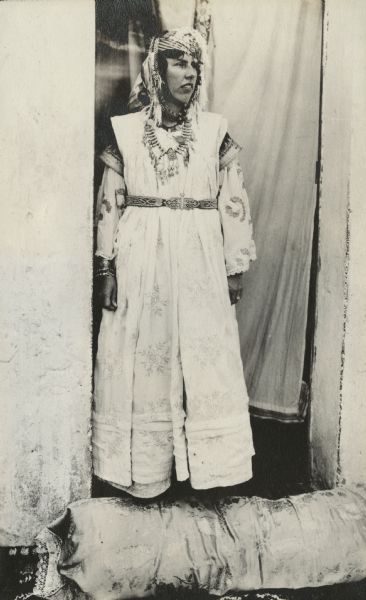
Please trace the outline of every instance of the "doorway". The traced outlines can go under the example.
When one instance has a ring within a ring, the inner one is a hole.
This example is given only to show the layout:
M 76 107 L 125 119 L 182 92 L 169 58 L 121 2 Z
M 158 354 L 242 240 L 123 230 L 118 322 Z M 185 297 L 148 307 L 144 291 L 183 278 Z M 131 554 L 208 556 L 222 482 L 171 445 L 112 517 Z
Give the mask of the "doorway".
M 309 463 L 308 410 L 314 324 L 314 307 L 317 261 L 317 184 L 315 177 L 319 148 L 319 129 L 321 42 L 323 7 L 320 1 L 298 0 L 293 4 L 272 3 L 269 15 L 267 3 L 232 3 L 241 12 L 236 21 L 246 25 L 235 35 L 248 40 L 239 61 L 233 49 L 237 43 L 225 27 L 215 29 L 215 23 L 223 23 L 228 13 L 227 4 L 213 2 L 213 32 L 215 43 L 213 78 L 210 84 L 214 99 L 211 109 L 228 115 L 235 137 L 244 146 L 245 158 L 242 164 L 247 181 L 255 228 L 259 232 L 258 247 L 259 260 L 246 279 L 248 291 L 238 310 L 244 368 L 250 396 L 253 400 L 251 421 L 256 453 L 253 465 L 255 486 L 253 492 L 271 498 L 304 491 L 309 485 Z M 128 95 L 152 34 L 162 29 L 155 2 L 143 2 L 136 13 L 136 3 L 126 3 L 117 20 L 115 3 L 97 3 L 96 88 L 96 157 L 112 139 L 109 116 L 127 113 Z M 94 303 L 94 350 L 97 345 L 100 311 Z M 102 164 L 96 161 L 95 184 L 97 190 L 102 174 Z M 292 38 L 293 59 L 288 63 L 289 45 Z M 271 299 L 258 308 L 258 298 Z M 284 235 L 278 234 L 284 222 L 287 228 Z M 244 92 L 251 80 L 253 93 Z M 234 83 L 228 92 L 227 77 Z M 275 36 L 277 31 L 287 31 L 286 35 Z M 113 29 L 108 26 L 113 12 Z M 263 73 L 270 83 L 263 83 Z

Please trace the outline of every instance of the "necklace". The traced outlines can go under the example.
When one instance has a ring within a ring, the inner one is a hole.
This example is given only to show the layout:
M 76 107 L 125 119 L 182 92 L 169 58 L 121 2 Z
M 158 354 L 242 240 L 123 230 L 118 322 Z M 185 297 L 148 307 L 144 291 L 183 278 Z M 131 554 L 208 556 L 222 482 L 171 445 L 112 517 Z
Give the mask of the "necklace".
M 193 148 L 193 144 L 195 140 L 192 128 L 192 123 L 190 119 L 187 119 L 181 124 L 174 126 L 174 130 L 168 131 L 161 127 L 157 127 L 152 119 L 146 119 L 144 126 L 143 144 L 147 147 L 152 164 L 159 179 L 163 184 L 179 172 L 179 154 L 183 157 L 184 166 L 187 166 L 189 161 L 189 153 Z
M 160 101 L 162 109 L 162 113 L 163 113 L 167 120 L 179 123 L 183 123 L 186 117 L 188 106 L 183 106 L 178 112 L 174 112 L 168 105 L 163 93 L 161 94 Z
M 171 131 L 170 132 L 178 129 L 180 125 L 181 124 L 176 123 L 172 125 L 169 125 L 169 126 L 162 123 L 161 126 L 161 127 L 167 131 Z
M 175 113 L 175 112 L 171 110 L 165 105 L 166 106 L 162 106 L 162 112 L 164 116 L 168 121 L 175 122 L 177 123 L 182 122 L 182 115 L 179 111 L 179 113 Z

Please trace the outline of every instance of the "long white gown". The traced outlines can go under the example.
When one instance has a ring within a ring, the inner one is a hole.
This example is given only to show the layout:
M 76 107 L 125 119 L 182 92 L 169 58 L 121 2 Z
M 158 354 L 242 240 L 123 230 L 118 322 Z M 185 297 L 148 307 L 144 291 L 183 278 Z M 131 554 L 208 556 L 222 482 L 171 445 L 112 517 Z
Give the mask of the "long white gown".
M 248 399 L 243 373 L 235 311 L 231 306 L 228 291 L 227 275 L 247 270 L 255 255 L 248 201 L 236 155 L 239 147 L 228 142 L 227 152 L 221 147 L 227 131 L 227 121 L 215 113 L 201 112 L 194 149 L 186 168 L 180 155 L 179 173 L 163 184 L 158 179 L 143 140 L 144 111 L 111 119 L 123 163 L 123 172 L 106 165 L 100 190 L 100 210 L 97 241 L 97 255 L 116 259 L 118 291 L 118 309 L 114 312 L 103 310 L 96 362 L 93 421 L 93 454 L 94 474 L 138 497 L 154 497 L 169 488 L 173 463 L 178 481 L 189 479 L 193 488 L 201 489 L 238 484 L 251 478 L 252 437 L 248 411 Z M 218 199 L 219 209 L 176 210 L 166 207 L 123 207 L 125 194 L 166 198 L 183 196 L 196 199 Z

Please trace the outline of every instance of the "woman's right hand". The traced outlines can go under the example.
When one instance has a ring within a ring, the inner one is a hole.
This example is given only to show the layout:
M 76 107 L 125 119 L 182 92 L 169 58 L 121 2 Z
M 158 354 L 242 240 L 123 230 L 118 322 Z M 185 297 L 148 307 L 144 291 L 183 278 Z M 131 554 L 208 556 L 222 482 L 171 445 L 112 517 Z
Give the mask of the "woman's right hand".
M 99 303 L 101 307 L 114 312 L 117 308 L 117 282 L 116 278 L 113 274 L 109 274 L 100 278 L 97 284 L 98 288 L 97 293 Z

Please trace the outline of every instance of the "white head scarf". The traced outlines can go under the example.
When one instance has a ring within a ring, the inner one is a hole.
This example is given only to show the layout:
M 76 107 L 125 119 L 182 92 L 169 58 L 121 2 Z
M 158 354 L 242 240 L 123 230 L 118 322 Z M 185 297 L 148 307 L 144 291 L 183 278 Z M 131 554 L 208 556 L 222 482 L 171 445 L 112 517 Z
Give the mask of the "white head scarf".
M 159 37 L 154 37 L 151 42 L 148 54 L 142 65 L 141 72 L 137 78 L 130 95 L 129 106 L 130 111 L 139 110 L 144 106 L 148 106 L 148 118 L 154 121 L 156 125 L 160 125 L 162 120 L 162 110 L 160 100 L 163 82 L 158 67 L 158 52 L 166 50 L 179 50 L 195 58 L 200 63 L 200 70 L 199 77 L 188 108 L 187 116 L 198 118 L 199 111 L 206 105 L 207 97 L 205 78 L 205 68 L 207 68 L 207 48 L 205 40 L 197 30 L 187 27 L 181 27 L 167 32 Z

